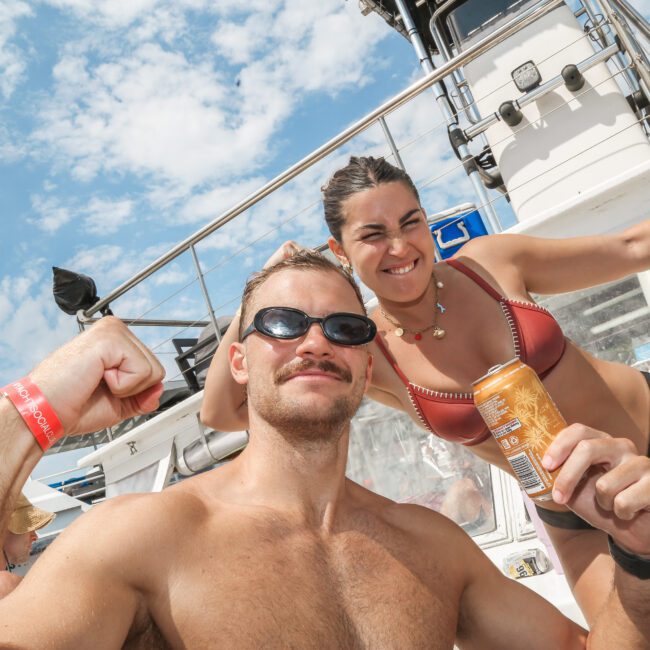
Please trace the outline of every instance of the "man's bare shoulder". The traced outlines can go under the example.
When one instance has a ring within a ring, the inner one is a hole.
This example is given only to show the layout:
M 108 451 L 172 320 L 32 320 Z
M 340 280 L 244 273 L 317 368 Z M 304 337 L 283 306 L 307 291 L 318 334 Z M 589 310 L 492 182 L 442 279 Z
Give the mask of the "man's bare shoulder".
M 400 503 L 379 495 L 355 484 L 357 489 L 355 493 L 356 500 L 383 520 L 387 524 L 400 530 L 407 535 L 427 540 L 432 543 L 439 541 L 447 544 L 450 539 L 464 543 L 470 542 L 470 538 L 459 526 L 445 516 L 424 506 L 408 503 Z
M 460 527 L 447 517 L 424 506 L 415 504 L 395 502 L 385 507 L 385 517 L 393 525 L 410 534 L 425 538 L 433 542 L 438 540 L 443 541 L 451 539 L 465 542 L 469 540 L 468 536 Z
M 134 532 L 152 528 L 162 534 L 168 529 L 172 529 L 179 523 L 184 523 L 189 518 L 199 516 L 203 508 L 201 501 L 189 491 L 168 489 L 158 493 L 139 493 L 122 495 L 111 498 L 92 508 L 75 522 L 75 526 L 96 526 L 104 524 L 99 528 L 112 536 L 130 531 Z
M 159 493 L 143 493 L 116 496 L 94 506 L 75 520 L 55 541 L 44 556 L 49 563 L 64 562 L 73 555 L 76 564 L 83 563 L 92 566 L 121 566 L 128 570 L 132 568 L 139 574 L 147 564 L 147 558 L 155 558 L 156 562 L 165 561 L 167 555 L 173 560 L 179 538 L 178 531 L 183 530 L 191 534 L 193 526 L 200 526 L 201 522 L 207 515 L 206 505 L 192 491 L 167 489 Z
M 454 586 L 460 593 L 469 583 L 471 576 L 468 570 L 468 558 L 477 567 L 487 559 L 467 534 L 455 523 L 443 515 L 423 506 L 415 504 L 398 503 L 357 486 L 359 490 L 354 490 L 353 499 L 357 513 L 365 511 L 365 515 L 356 515 L 358 520 L 372 534 L 397 543 L 395 547 L 401 553 L 404 560 L 413 561 L 425 570 L 425 575 L 441 576 L 447 582 L 450 589 Z

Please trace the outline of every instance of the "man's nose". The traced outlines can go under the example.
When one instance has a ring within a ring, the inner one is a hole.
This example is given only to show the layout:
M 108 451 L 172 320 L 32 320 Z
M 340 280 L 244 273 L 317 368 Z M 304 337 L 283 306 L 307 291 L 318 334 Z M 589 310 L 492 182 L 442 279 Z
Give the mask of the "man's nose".
M 333 345 L 325 336 L 320 323 L 313 323 L 299 342 L 296 352 L 299 356 L 311 356 L 326 357 L 333 355 Z
M 34 542 L 38 539 L 38 536 L 36 532 L 35 531 L 31 531 L 30 537 L 30 541 L 33 543 Z

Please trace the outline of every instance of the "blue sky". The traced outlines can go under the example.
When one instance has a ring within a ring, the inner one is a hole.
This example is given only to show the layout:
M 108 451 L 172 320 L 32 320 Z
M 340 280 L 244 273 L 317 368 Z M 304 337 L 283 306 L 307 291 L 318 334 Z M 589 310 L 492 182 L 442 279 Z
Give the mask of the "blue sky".
M 102 296 L 177 243 L 422 75 L 412 48 L 376 15 L 362 16 L 355 0 L 250 0 L 245 3 L 235 0 L 4 0 L 0 5 L 0 295 L 0 383 L 23 375 L 45 354 L 77 333 L 75 318 L 58 311 L 51 294 L 51 267 L 55 265 L 92 275 Z M 244 279 L 284 240 L 291 237 L 308 246 L 322 243 L 326 236 L 318 201 L 320 184 L 352 153 L 389 154 L 381 129 L 374 127 L 197 247 L 217 313 L 232 313 Z M 430 213 L 473 198 L 471 187 L 446 148 L 440 116 L 429 93 L 387 118 L 407 167 L 419 185 L 430 181 L 445 170 L 454 170 L 423 192 L 423 203 Z M 200 319 L 207 316 L 188 255 L 184 256 L 112 305 L 116 315 Z M 168 330 L 137 331 L 167 358 L 173 375 Z M 633 3 L 648 15 L 649 1 Z

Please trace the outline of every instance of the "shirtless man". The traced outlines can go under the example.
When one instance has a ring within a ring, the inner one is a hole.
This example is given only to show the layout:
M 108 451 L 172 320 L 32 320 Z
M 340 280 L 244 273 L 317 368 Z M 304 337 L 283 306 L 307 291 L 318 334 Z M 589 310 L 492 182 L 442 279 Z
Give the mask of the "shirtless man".
M 358 292 L 348 277 L 315 254 L 299 254 L 249 283 L 242 304 L 243 341 L 231 345 L 229 357 L 233 377 L 247 387 L 251 439 L 245 451 L 230 464 L 187 480 L 160 493 L 113 498 L 78 519 L 50 548 L 14 592 L 0 603 L 0 647 L 23 648 L 215 647 L 246 648 L 401 648 L 451 649 L 455 642 L 462 648 L 574 649 L 647 648 L 650 637 L 650 583 L 618 568 L 607 604 L 589 635 L 530 590 L 502 575 L 456 524 L 424 507 L 394 503 L 345 479 L 349 422 L 368 383 L 372 362 L 364 342 L 370 334 Z M 149 354 L 115 319 L 104 319 L 38 367 L 31 376 L 57 412 L 67 431 L 76 433 L 121 415 L 154 407 L 161 371 Z M 571 429 L 553 452 L 560 461 L 571 451 L 563 481 L 564 492 L 569 495 L 586 469 L 595 462 L 608 462 L 609 476 L 638 460 L 604 434 Z M 39 453 L 11 403 L 0 399 L 0 477 L 18 480 Z M 647 512 L 613 530 L 616 540 L 635 553 L 650 552 Z M 593 481 L 585 480 L 576 491 L 579 514 L 587 518 L 599 509 L 612 521 L 611 484 L 600 490 L 596 507 Z M 598 461 L 588 445 L 576 445 L 579 437 L 600 442 Z M 262 311 L 274 307 L 292 307 L 314 318 L 308 322 L 294 312 Z M 319 320 L 341 311 L 358 316 Z M 0 503 L 8 504 L 6 482 L 0 492 Z

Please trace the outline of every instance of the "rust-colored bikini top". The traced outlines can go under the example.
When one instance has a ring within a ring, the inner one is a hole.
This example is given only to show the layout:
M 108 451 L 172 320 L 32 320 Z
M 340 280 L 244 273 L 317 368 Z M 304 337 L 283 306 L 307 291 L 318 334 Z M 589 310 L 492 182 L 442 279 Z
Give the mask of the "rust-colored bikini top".
M 532 303 L 517 301 L 503 297 L 487 282 L 477 274 L 459 261 L 451 259 L 445 262 L 472 280 L 500 304 L 511 331 L 515 353 L 519 359 L 533 368 L 542 378 L 549 374 L 561 359 L 565 349 L 565 337 L 556 320 L 546 309 Z M 412 403 L 424 425 L 434 434 L 446 440 L 457 442 L 469 446 L 481 443 L 491 435 L 474 405 L 472 393 L 453 393 L 431 390 L 410 382 L 401 370 L 387 348 L 379 334 L 375 340 L 383 353 L 407 388 Z

